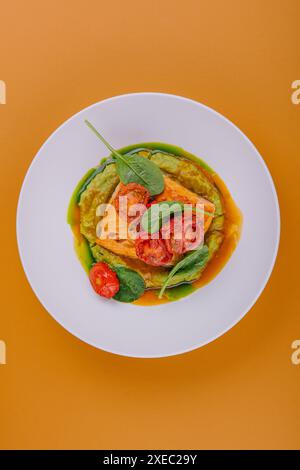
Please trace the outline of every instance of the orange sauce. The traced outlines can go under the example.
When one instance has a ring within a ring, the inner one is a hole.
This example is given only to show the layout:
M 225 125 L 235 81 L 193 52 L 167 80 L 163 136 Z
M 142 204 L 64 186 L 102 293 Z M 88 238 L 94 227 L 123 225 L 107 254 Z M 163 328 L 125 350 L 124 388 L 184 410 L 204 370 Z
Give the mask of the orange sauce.
M 168 298 L 165 296 L 161 299 L 158 298 L 158 294 L 159 290 L 146 290 L 142 297 L 132 303 L 135 305 L 142 306 L 149 306 L 165 304 L 170 302 Z
M 82 238 L 82 235 L 80 231 L 80 209 L 78 205 L 75 205 L 73 209 L 72 215 L 72 219 L 71 228 L 74 236 L 79 242 Z
M 220 191 L 223 197 L 225 217 L 224 230 L 223 228 L 224 239 L 219 249 L 209 263 L 199 279 L 193 283 L 195 288 L 199 288 L 205 285 L 215 278 L 228 261 L 235 249 L 240 238 L 243 218 L 240 210 L 235 203 L 228 189 L 223 181 L 217 174 L 212 174 L 213 180 Z

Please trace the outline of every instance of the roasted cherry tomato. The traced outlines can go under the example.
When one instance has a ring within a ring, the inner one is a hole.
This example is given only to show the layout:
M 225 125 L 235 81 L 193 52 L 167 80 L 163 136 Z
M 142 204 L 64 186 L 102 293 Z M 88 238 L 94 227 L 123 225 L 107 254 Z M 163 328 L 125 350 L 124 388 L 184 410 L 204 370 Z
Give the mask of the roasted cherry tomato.
M 163 226 L 161 230 L 162 236 L 166 243 L 167 248 L 169 252 L 175 255 L 179 255 L 183 254 L 188 251 L 195 249 L 200 245 L 203 240 L 203 224 L 197 221 L 196 216 L 193 214 L 187 219 L 176 217 L 172 218 L 168 223 Z
M 96 293 L 104 297 L 109 298 L 113 297 L 119 290 L 120 286 L 118 278 L 116 274 L 106 263 L 102 262 L 97 262 L 91 269 L 89 273 L 89 278 L 92 285 Z
M 181 225 L 177 225 L 175 220 L 179 220 L 181 223 L 181 219 L 172 218 L 168 223 L 164 224 L 161 230 L 162 237 L 165 241 L 168 251 L 173 254 L 180 255 L 185 252 L 185 242 L 184 238 L 183 229 Z
M 125 185 L 121 182 L 119 191 L 115 200 L 115 206 L 117 210 L 120 210 L 120 197 L 127 197 L 127 211 L 128 213 L 131 207 L 136 204 L 142 204 L 146 206 L 150 198 L 150 194 L 148 190 L 143 186 L 136 183 L 130 183 Z M 129 217 L 134 217 L 134 215 Z
M 185 252 L 189 251 L 194 250 L 200 246 L 204 239 L 204 226 L 202 218 L 198 219 L 195 213 L 191 216 L 193 217 L 188 217 L 188 221 L 185 218 L 183 227 L 184 235 L 184 248 Z
M 135 240 L 135 248 L 137 256 L 143 261 L 148 264 L 154 266 L 161 266 L 168 265 L 174 256 L 169 252 L 166 246 L 165 240 L 161 239 L 143 239 L 143 237 L 140 237 Z

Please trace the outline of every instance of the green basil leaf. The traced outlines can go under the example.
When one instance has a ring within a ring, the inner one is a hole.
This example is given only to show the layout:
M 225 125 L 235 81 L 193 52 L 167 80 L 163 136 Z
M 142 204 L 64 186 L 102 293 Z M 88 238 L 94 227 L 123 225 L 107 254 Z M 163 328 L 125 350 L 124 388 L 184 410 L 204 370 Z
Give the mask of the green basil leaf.
M 183 212 L 184 206 L 182 202 L 170 201 L 162 201 L 149 207 L 142 216 L 141 221 L 141 226 L 143 230 L 150 234 L 158 232 L 161 228 L 164 222 L 169 219 L 171 215 L 179 214 Z
M 144 157 L 142 157 L 132 154 L 134 155 L 123 155 L 120 157 L 116 157 L 116 168 L 121 181 L 125 184 L 134 183 L 138 183 L 147 189 L 152 197 L 153 196 L 159 194 L 164 190 L 164 179 L 161 170 L 151 161 Z
M 112 266 L 112 268 L 116 273 L 118 277 L 120 283 L 120 287 L 119 291 L 115 294 L 114 299 L 123 302 L 132 302 L 137 299 L 141 297 L 144 293 L 145 289 L 145 284 L 144 280 L 141 275 L 137 272 L 126 267 L 121 265 L 119 266 Z
M 185 208 L 185 204 L 180 201 L 162 201 L 149 207 L 145 212 L 142 217 L 141 222 L 141 226 L 146 233 L 152 234 L 158 232 L 161 228 L 164 223 L 169 220 L 170 216 L 175 215 L 175 216 L 184 212 Z M 191 211 L 205 214 L 211 216 L 211 213 L 194 207 Z
M 203 245 L 202 247 L 190 252 L 180 261 L 176 264 L 170 272 L 165 281 L 159 293 L 159 298 L 161 299 L 164 293 L 164 292 L 173 276 L 178 272 L 185 273 L 189 272 L 189 270 L 197 268 L 199 269 L 205 265 L 208 259 L 209 255 L 209 251 L 207 246 Z
M 84 120 L 87 125 L 112 153 L 116 161 L 116 168 L 121 181 L 125 184 L 132 183 L 132 182 L 140 184 L 146 188 L 152 196 L 159 194 L 164 190 L 164 179 L 163 174 L 159 167 L 154 163 L 146 158 L 144 158 L 134 154 L 128 155 L 117 152 L 104 138 L 88 120 Z

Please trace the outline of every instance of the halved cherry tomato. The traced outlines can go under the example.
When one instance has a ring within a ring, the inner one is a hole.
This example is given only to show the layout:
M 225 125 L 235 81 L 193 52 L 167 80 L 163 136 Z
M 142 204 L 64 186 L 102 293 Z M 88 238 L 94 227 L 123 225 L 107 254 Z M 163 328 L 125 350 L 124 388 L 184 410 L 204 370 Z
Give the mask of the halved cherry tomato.
M 181 226 L 181 218 L 172 218 L 168 223 L 164 224 L 161 230 L 162 237 L 165 241 L 167 249 L 170 253 L 180 255 L 185 252 L 184 238 L 183 231 L 183 227 Z M 180 223 L 177 227 L 176 221 Z
M 109 298 L 113 297 L 119 290 L 120 284 L 118 278 L 116 274 L 106 263 L 102 262 L 97 262 L 91 269 L 89 273 L 89 278 L 92 285 L 96 293 L 104 297 Z
M 146 206 L 149 200 L 150 194 L 148 190 L 143 186 L 136 183 L 130 183 L 125 185 L 121 182 L 117 196 L 115 200 L 115 206 L 117 210 L 120 210 L 120 204 L 119 197 L 127 197 L 127 212 L 129 212 L 130 207 L 136 204 L 142 204 Z
M 198 219 L 194 212 L 191 217 L 189 215 L 188 219 L 185 219 L 183 227 L 184 235 L 184 248 L 185 252 L 189 251 L 194 250 L 200 246 L 204 239 L 204 224 L 202 218 Z
M 174 217 L 167 223 L 161 228 L 162 238 L 165 240 L 168 251 L 173 254 L 178 255 L 184 254 L 186 252 L 195 249 L 200 245 L 203 240 L 203 224 L 196 219 L 196 215 L 194 214 L 185 219 L 184 217 Z
M 161 239 L 145 239 L 142 237 L 140 237 L 135 240 L 135 248 L 137 256 L 143 261 L 148 264 L 154 266 L 161 266 L 168 265 L 174 256 L 169 252 L 166 246 L 165 240 Z

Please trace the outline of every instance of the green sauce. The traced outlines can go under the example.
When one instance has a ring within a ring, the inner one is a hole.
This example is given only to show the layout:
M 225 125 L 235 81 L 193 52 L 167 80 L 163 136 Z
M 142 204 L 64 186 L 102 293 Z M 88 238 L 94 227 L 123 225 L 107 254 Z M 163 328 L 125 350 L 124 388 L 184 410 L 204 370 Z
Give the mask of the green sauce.
M 71 197 L 68 208 L 67 215 L 67 222 L 71 227 L 74 237 L 74 248 L 78 258 L 81 264 L 87 273 L 89 273 L 89 271 L 94 262 L 94 259 L 92 255 L 88 241 L 80 234 L 79 206 L 78 205 L 78 195 L 82 187 L 91 176 L 95 170 L 94 168 L 91 168 L 79 182 L 76 187 Z
M 159 152 L 163 153 L 172 154 L 177 156 L 186 158 L 196 163 L 210 173 L 214 173 L 214 171 L 200 158 L 192 154 L 177 146 L 169 144 L 158 142 L 148 142 L 146 143 L 141 143 L 128 146 L 122 148 L 118 150 L 122 154 L 126 153 L 130 153 L 134 150 L 149 150 L 149 149 L 154 151 L 153 153 Z
M 183 284 L 172 288 L 168 288 L 165 292 L 164 296 L 165 295 L 169 301 L 176 301 L 189 295 L 195 291 L 198 290 L 191 284 Z
M 74 248 L 78 258 L 81 264 L 88 274 L 90 270 L 95 261 L 92 255 L 89 244 L 88 244 L 87 240 L 82 237 L 81 241 L 76 237 L 74 237 Z
M 76 210 L 78 207 L 78 195 L 81 189 L 86 182 L 91 176 L 94 172 L 96 168 L 92 168 L 85 174 L 83 178 L 79 181 L 74 190 L 69 203 L 67 214 L 67 223 L 72 227 L 76 221 Z

